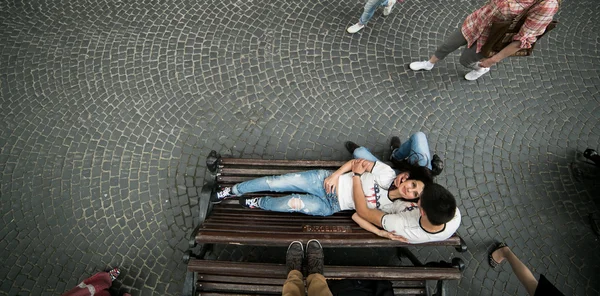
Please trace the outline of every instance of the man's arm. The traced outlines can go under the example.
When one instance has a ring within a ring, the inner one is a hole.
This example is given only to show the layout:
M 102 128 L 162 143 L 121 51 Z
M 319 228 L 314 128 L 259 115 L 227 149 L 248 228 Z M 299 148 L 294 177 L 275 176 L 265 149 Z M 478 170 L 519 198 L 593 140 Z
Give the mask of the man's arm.
M 368 221 L 362 218 L 356 213 L 354 213 L 352 217 L 353 220 L 362 228 L 379 236 L 393 240 L 395 240 L 408 243 L 407 239 L 399 235 L 394 234 L 379 228 L 374 225 Z
M 368 208 L 365 196 L 364 195 L 362 187 L 361 179 L 358 175 L 352 176 L 353 184 L 353 199 L 356 211 L 360 217 L 377 226 L 382 227 L 381 221 L 385 213 L 377 209 L 372 209 Z M 356 174 L 363 174 L 366 170 L 366 165 L 362 161 L 364 160 L 359 160 L 352 165 L 352 171 Z
M 339 177 L 344 174 L 352 170 L 353 163 L 360 161 L 364 161 L 363 165 L 365 165 L 368 170 L 371 171 L 373 167 L 374 163 L 366 160 L 358 159 L 350 160 L 343 165 L 337 170 L 324 180 L 324 187 L 327 193 L 332 193 L 336 191 Z

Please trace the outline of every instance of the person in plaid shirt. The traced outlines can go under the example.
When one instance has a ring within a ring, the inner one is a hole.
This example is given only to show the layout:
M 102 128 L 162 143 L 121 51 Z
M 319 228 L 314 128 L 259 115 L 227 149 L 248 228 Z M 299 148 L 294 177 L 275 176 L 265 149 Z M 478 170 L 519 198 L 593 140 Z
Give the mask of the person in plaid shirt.
M 543 0 L 529 11 L 524 24 L 519 33 L 514 36 L 514 41 L 492 57 L 486 58 L 481 54 L 481 50 L 489 36 L 491 24 L 494 22 L 512 20 L 524 10 L 535 4 L 536 0 L 490 0 L 487 4 L 475 11 L 467 17 L 460 28 L 449 36 L 437 49 L 428 61 L 412 62 L 409 67 L 413 70 L 431 70 L 438 61 L 443 59 L 450 53 L 462 46 L 466 45 L 460 57 L 460 64 L 473 70 L 465 75 L 466 80 L 475 80 L 490 71 L 490 67 L 523 48 L 530 48 L 540 35 L 545 32 L 547 25 L 551 22 L 559 7 L 560 0 Z

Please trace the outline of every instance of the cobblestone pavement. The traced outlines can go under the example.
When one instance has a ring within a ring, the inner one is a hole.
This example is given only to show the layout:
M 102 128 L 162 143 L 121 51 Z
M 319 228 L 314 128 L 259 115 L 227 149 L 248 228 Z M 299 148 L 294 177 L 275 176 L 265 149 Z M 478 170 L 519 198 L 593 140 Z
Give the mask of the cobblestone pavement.
M 600 8 L 596 0 L 564 1 L 557 29 L 541 40 L 533 57 L 508 59 L 476 82 L 464 81 L 457 51 L 430 72 L 411 72 L 406 64 L 429 56 L 439 42 L 485 0 L 409 1 L 399 3 L 390 16 L 383 17 L 380 10 L 362 32 L 350 36 L 344 30 L 359 18 L 365 1 L 284 1 L 280 0 L 170 1 L 45 1 L 0 1 L 0 83 L 2 123 L 0 129 L 0 261 L 0 295 L 56 295 L 77 284 L 81 279 L 110 266 L 122 266 L 123 273 L 115 288 L 137 295 L 178 295 L 181 291 L 186 268 L 180 259 L 195 223 L 193 215 L 197 209 L 197 190 L 210 176 L 205 172 L 204 159 L 211 149 L 236 156 L 281 159 L 348 159 L 342 143 L 351 139 L 372 149 L 376 155 L 389 156 L 387 143 L 392 134 L 404 137 L 418 130 L 428 133 L 432 150 L 442 156 L 447 166 L 438 181 L 457 195 L 464 220 L 459 232 L 470 246 L 466 254 L 454 254 L 443 248 L 427 248 L 418 252 L 425 261 L 460 256 L 467 264 L 463 279 L 450 285 L 452 295 L 525 295 L 525 291 L 507 266 L 492 271 L 485 262 L 486 250 L 493 239 L 505 240 L 536 274 L 543 273 L 568 295 L 600 295 L 598 237 L 592 232 L 587 215 L 600 207 L 600 172 L 582 161 L 581 152 L 587 147 L 600 148 L 600 71 L 599 56 Z M 237 251 L 226 248 L 208 255 L 242 260 L 268 258 L 260 247 Z M 351 260 L 359 250 L 328 250 L 328 260 Z M 385 251 L 364 250 L 388 261 Z

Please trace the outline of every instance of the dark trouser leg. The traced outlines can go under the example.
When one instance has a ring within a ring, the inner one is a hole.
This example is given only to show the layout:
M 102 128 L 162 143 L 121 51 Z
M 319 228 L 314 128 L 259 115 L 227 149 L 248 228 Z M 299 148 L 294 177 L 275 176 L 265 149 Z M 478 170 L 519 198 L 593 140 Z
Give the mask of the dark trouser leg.
M 453 52 L 462 46 L 467 45 L 467 41 L 464 37 L 460 29 L 459 28 L 447 37 L 443 43 L 438 47 L 434 54 L 437 58 L 441 60 L 445 58 L 449 54 Z
M 463 66 L 474 70 L 478 70 L 480 68 L 476 65 L 481 60 L 485 58 L 481 53 L 476 53 L 477 43 L 475 43 L 470 47 L 472 48 L 465 47 L 462 53 L 460 58 L 460 62 Z

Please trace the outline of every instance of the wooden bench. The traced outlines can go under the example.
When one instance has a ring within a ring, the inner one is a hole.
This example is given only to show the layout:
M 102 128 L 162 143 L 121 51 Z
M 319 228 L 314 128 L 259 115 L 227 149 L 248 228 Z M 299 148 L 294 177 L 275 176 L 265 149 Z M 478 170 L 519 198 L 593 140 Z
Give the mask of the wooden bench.
M 186 290 L 219 292 L 214 286 L 235 287 L 226 291 L 249 292 L 254 291 L 254 286 L 243 286 L 244 279 L 240 278 L 236 272 L 243 270 L 256 271 L 256 263 L 202 260 L 207 249 L 213 244 L 225 244 L 263 246 L 288 246 L 290 242 L 297 240 L 306 243 L 311 239 L 318 239 L 324 248 L 343 247 L 395 247 L 410 258 L 415 267 L 358 267 L 350 266 L 326 268 L 325 277 L 332 278 L 365 279 L 377 274 L 376 279 L 385 279 L 381 272 L 375 274 L 373 269 L 385 270 L 396 282 L 398 291 L 405 288 L 409 291 L 423 289 L 422 283 L 427 280 L 439 280 L 440 285 L 444 279 L 459 279 L 462 262 L 456 257 L 453 264 L 440 265 L 439 270 L 429 270 L 403 247 L 412 245 L 380 237 L 362 229 L 351 218 L 352 212 L 346 211 L 326 217 L 317 217 L 294 213 L 281 213 L 241 207 L 236 199 L 226 200 L 218 204 L 211 203 L 210 198 L 220 187 L 229 186 L 248 180 L 260 177 L 316 169 L 336 170 L 346 161 L 269 160 L 253 159 L 225 158 L 212 151 L 207 159 L 207 167 L 215 176 L 215 181 L 205 184 L 201 190 L 198 213 L 200 224 L 190 236 L 190 248 L 200 244 L 200 251 L 193 256 L 189 251 L 184 257 L 188 265 L 188 275 L 186 281 Z M 250 273 L 244 276 L 251 283 L 257 279 L 268 279 L 259 294 L 277 290 L 274 294 L 281 293 L 282 280 L 286 277 L 284 265 L 258 265 L 278 276 L 259 273 Z M 463 240 L 455 235 L 444 241 L 421 244 L 418 246 L 451 246 L 463 253 L 467 248 Z M 413 280 L 408 287 L 402 287 L 404 280 Z M 284 193 L 269 193 L 270 196 L 284 195 Z M 215 274 L 214 270 L 218 270 L 220 265 L 223 271 Z M 265 196 L 257 193 L 245 196 Z
M 188 264 L 188 274 L 191 278 L 186 281 L 188 294 L 184 293 L 185 295 L 281 295 L 283 285 L 287 276 L 285 264 L 277 264 L 221 261 L 191 259 Z M 395 295 L 444 295 L 443 280 L 457 280 L 461 278 L 460 266 L 453 266 L 449 262 L 448 265 L 440 267 L 430 267 L 422 266 L 414 267 L 328 266 L 324 267 L 324 276 L 329 280 L 349 279 L 370 280 L 391 280 Z M 435 286 L 436 293 L 432 294 L 431 287 Z M 435 285 L 428 284 L 428 281 L 436 281 Z M 460 261 L 454 264 L 462 264 Z

